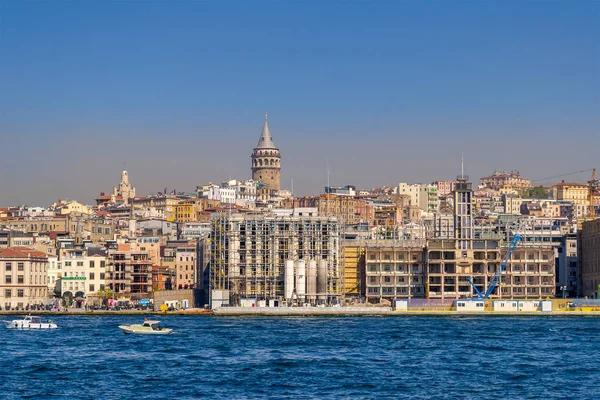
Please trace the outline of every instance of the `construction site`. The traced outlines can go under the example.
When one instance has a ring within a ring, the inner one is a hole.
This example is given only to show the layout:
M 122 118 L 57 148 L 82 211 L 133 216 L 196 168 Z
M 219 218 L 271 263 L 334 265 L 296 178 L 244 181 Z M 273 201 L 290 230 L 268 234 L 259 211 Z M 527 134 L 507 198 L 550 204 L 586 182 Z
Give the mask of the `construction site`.
M 234 306 L 242 304 L 249 298 L 253 301 L 292 306 L 299 305 L 329 305 L 338 304 L 341 296 L 342 278 L 340 271 L 338 256 L 340 252 L 340 227 L 336 217 L 321 217 L 294 212 L 287 215 L 261 214 L 232 214 L 224 212 L 215 215 L 211 222 L 211 250 L 210 287 L 211 297 L 220 298 L 227 292 L 228 304 Z

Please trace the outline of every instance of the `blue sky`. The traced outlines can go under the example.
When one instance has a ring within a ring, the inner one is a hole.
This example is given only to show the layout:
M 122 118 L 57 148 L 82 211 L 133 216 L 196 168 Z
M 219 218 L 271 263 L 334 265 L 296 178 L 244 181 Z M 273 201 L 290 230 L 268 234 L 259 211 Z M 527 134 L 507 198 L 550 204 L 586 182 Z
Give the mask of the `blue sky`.
M 282 186 L 288 188 L 293 177 L 296 195 L 318 193 L 326 183 L 326 163 L 330 164 L 332 185 L 353 184 L 361 188 L 453 178 L 460 170 L 460 152 L 464 150 L 467 174 L 476 179 L 497 169 L 519 169 L 527 178 L 538 179 L 597 166 L 600 135 L 600 2 L 594 1 L 446 1 L 382 1 L 210 2 L 206 1 L 14 2 L 0 0 L 0 136 L 3 148 L 0 173 L 0 204 L 46 204 L 62 197 L 88 202 L 117 183 L 125 163 L 140 195 L 167 187 L 186 192 L 206 182 L 250 177 L 250 154 L 258 139 L 265 111 L 269 111 L 271 132 L 283 155 Z M 587 173 L 569 179 L 585 181 Z

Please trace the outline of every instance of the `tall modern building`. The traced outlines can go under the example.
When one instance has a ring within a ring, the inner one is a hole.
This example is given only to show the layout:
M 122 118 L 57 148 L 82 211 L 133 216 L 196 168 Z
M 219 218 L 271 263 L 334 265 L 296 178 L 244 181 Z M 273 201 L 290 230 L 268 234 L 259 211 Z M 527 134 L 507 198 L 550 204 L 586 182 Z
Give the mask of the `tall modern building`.
M 265 119 L 264 126 L 259 139 L 258 143 L 251 156 L 252 166 L 252 177 L 254 181 L 259 183 L 264 188 L 277 191 L 280 190 L 280 173 L 281 167 L 280 163 L 281 159 L 280 153 L 274 142 L 268 126 L 268 115 L 265 113 Z
M 458 249 L 472 249 L 473 230 L 472 215 L 472 202 L 473 194 L 472 183 L 468 182 L 468 177 L 464 173 L 457 177 L 457 182 L 455 185 L 454 197 L 455 237 Z

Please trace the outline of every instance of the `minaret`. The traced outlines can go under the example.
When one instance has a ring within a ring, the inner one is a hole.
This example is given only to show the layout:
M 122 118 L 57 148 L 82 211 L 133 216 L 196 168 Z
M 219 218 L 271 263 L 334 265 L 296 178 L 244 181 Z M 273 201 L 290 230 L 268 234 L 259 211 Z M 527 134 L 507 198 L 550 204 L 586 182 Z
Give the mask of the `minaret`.
M 473 194 L 472 183 L 468 182 L 469 176 L 464 174 L 464 161 L 461 154 L 461 174 L 457 178 L 457 182 L 455 186 L 454 197 L 455 238 L 457 242 L 457 249 L 471 249 L 472 247 L 473 232 L 472 209 L 472 202 Z
M 263 128 L 258 143 L 251 156 L 252 168 L 252 177 L 255 182 L 259 182 L 263 184 L 270 190 L 280 190 L 280 172 L 281 168 L 280 161 L 281 159 L 279 149 L 277 149 L 271 135 L 268 124 L 268 114 L 265 112 L 265 119 Z

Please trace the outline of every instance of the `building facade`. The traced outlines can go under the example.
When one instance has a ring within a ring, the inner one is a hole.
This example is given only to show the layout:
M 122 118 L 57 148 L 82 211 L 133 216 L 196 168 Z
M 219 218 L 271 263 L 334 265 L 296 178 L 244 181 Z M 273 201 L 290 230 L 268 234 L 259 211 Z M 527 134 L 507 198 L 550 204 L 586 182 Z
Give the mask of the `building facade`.
M 369 241 L 366 245 L 365 257 L 366 261 L 366 296 L 368 302 L 379 303 L 383 300 L 391 301 L 397 299 L 424 298 L 426 285 L 425 240 L 406 241 L 402 240 L 383 240 L 381 241 Z
M 339 302 L 341 295 L 341 276 L 338 257 L 340 253 L 340 228 L 336 218 L 291 215 L 281 216 L 258 214 L 236 214 L 229 216 L 226 212 L 213 216 L 211 236 L 210 279 L 210 290 L 229 290 L 231 304 L 238 304 L 241 298 L 254 298 L 260 300 L 277 300 L 289 304 L 334 304 Z
M 48 259 L 47 254 L 24 247 L 12 247 L 8 248 L 0 249 L 0 270 L 2 274 L 0 282 L 0 305 L 4 310 L 13 309 L 18 309 L 22 310 L 26 309 L 28 305 L 38 305 L 45 304 L 49 297 L 47 284 L 48 278 Z
M 518 191 L 526 189 L 531 186 L 531 181 L 527 179 L 522 178 L 519 171 L 503 172 L 505 171 L 495 171 L 492 175 L 480 178 L 480 184 L 491 189 L 499 191 L 501 190 Z
M 600 291 L 600 218 L 595 220 L 584 222 L 578 240 L 579 267 L 580 277 L 580 295 L 591 298 L 597 298 Z

